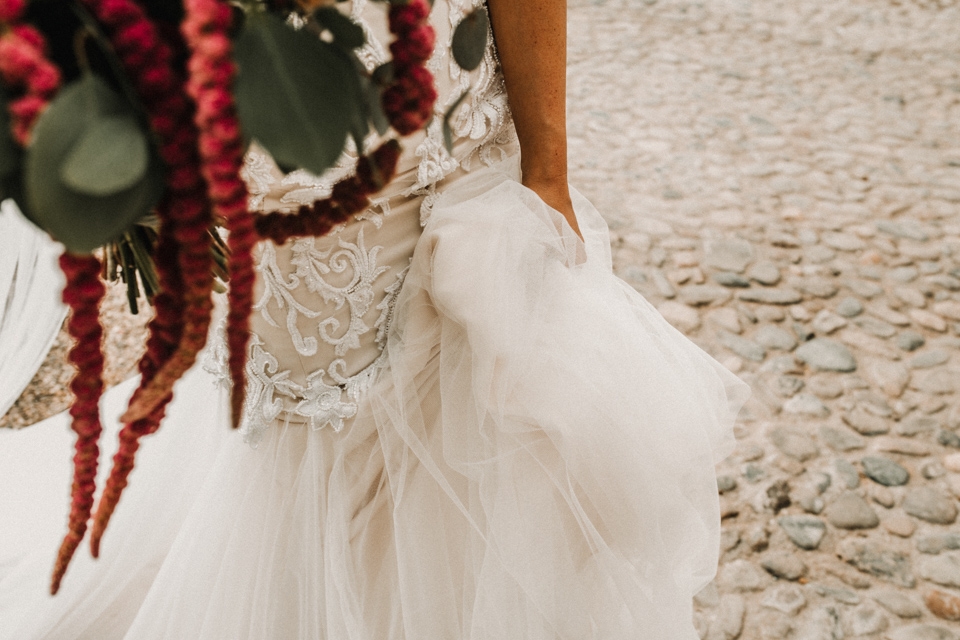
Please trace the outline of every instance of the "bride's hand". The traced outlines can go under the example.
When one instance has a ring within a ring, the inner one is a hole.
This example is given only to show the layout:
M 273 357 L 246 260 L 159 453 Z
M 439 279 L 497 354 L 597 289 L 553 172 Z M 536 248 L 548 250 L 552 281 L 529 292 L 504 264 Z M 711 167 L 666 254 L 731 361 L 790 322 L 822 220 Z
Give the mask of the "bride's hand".
M 534 192 L 549 206 L 557 211 L 564 217 L 571 228 L 583 240 L 583 235 L 579 227 L 572 203 L 568 184 L 565 179 L 545 180 L 528 179 L 524 177 L 523 184 Z

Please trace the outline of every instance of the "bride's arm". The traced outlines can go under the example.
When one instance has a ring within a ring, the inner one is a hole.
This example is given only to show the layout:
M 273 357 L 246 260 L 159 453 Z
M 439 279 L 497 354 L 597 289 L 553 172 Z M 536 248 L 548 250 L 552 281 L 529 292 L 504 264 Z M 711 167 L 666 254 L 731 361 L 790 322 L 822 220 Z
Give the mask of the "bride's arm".
M 566 104 L 566 0 L 487 0 L 497 49 L 521 149 L 522 184 L 533 190 L 548 204 L 563 214 L 577 234 L 581 235 L 573 210 L 567 179 Z

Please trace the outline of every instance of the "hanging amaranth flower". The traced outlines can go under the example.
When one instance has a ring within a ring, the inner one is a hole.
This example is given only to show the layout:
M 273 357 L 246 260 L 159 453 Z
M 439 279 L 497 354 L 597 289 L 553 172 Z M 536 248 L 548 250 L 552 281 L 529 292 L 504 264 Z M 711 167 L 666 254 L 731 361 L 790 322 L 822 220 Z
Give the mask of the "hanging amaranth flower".
M 56 594 L 65 571 L 85 533 L 92 508 L 99 453 L 98 441 L 102 430 L 99 413 L 99 400 L 103 390 L 102 376 L 104 360 L 101 348 L 102 330 L 99 318 L 99 307 L 106 290 L 100 276 L 101 263 L 95 256 L 80 256 L 65 252 L 60 258 L 60 266 L 66 278 L 63 300 L 70 308 L 70 316 L 67 325 L 68 332 L 75 342 L 68 355 L 68 359 L 78 370 L 70 385 L 75 398 L 70 410 L 72 430 L 77 434 L 74 461 L 74 476 L 71 494 L 71 505 L 67 533 L 58 552 L 51 584 L 51 593 Z
M 227 32 L 231 23 L 231 10 L 228 4 L 220 0 L 185 0 L 186 17 L 182 25 L 182 32 L 192 52 L 188 67 L 190 74 L 186 89 L 198 105 L 195 121 L 200 133 L 199 145 L 205 179 L 214 214 L 226 221 L 228 233 L 230 287 L 228 294 L 229 308 L 226 331 L 228 361 L 232 384 L 231 391 L 232 423 L 235 429 L 239 424 L 245 393 L 245 365 L 249 332 L 249 318 L 253 304 L 254 269 L 252 251 L 258 238 L 254 228 L 252 213 L 248 209 L 248 194 L 246 183 L 239 177 L 243 164 L 244 145 L 234 102 L 230 89 L 236 69 L 231 55 L 232 46 Z
M 164 202 L 157 210 L 160 226 L 155 262 L 163 293 L 155 299 L 156 316 L 151 323 L 147 351 L 140 365 L 143 380 L 133 399 L 140 397 L 151 383 L 162 390 L 148 414 L 127 421 L 120 435 L 120 447 L 95 515 L 91 543 L 94 556 L 98 554 L 100 540 L 127 481 L 141 437 L 156 430 L 171 395 L 173 383 L 192 363 L 205 341 L 211 311 L 210 292 L 212 284 L 208 232 L 210 214 L 200 178 L 196 147 L 197 136 L 192 121 L 190 103 L 183 94 L 183 83 L 173 70 L 172 52 L 139 6 L 131 0 L 83 0 L 104 27 L 147 112 L 151 127 L 161 142 L 159 151 L 168 168 L 168 191 Z

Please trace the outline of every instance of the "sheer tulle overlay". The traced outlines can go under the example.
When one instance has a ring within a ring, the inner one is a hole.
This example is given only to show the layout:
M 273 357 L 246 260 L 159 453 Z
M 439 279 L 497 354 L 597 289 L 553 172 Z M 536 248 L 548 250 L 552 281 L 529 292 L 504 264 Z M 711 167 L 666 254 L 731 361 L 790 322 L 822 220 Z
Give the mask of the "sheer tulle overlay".
M 587 200 L 575 193 L 575 208 L 587 242 L 575 236 L 562 218 L 517 182 L 516 159 L 469 173 L 444 189 L 420 237 L 395 307 L 384 351 L 385 362 L 340 432 L 286 420 L 267 429 L 254 449 L 228 430 L 222 395 L 211 376 L 198 367 L 178 386 L 173 410 L 162 432 L 148 442 L 96 562 L 84 557 L 68 572 L 62 594 L 51 600 L 44 591 L 57 537 L 49 535 L 33 560 L 0 564 L 0 638 L 294 638 L 317 640 L 694 639 L 690 599 L 715 573 L 719 543 L 719 512 L 713 464 L 732 450 L 732 423 L 747 393 L 745 385 L 667 324 L 649 303 L 612 274 L 606 226 Z M 9 456 L 48 436 L 65 469 L 64 417 L 0 439 L 0 451 Z M 65 516 L 66 472 L 60 493 L 35 504 Z M 108 413 L 117 414 L 129 384 L 110 392 Z M 39 515 L 13 533 L 21 536 L 40 523 Z M 9 483 L 11 465 L 3 464 L 0 482 Z

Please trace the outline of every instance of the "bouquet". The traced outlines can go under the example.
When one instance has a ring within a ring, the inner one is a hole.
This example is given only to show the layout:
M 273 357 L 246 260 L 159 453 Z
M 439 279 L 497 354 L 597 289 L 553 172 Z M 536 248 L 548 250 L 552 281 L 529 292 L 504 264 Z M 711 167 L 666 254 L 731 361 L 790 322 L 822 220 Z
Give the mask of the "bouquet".
M 77 436 L 68 530 L 57 556 L 50 590 L 54 594 L 91 521 L 91 551 L 97 557 L 100 541 L 132 470 L 141 438 L 158 430 L 175 383 L 194 363 L 206 340 L 212 312 L 212 293 L 229 280 L 227 328 L 233 426 L 237 427 L 244 400 L 244 377 L 254 276 L 252 250 L 261 239 L 281 243 L 294 236 L 319 236 L 369 206 L 369 198 L 392 179 L 401 150 L 400 138 L 423 128 L 433 116 L 436 92 L 425 64 L 435 48 L 428 0 L 380 0 L 389 16 L 391 61 L 368 71 L 354 52 L 365 43 L 365 32 L 330 0 L 0 0 L 0 198 L 13 198 L 26 217 L 66 247 L 59 261 L 67 281 L 62 297 L 71 310 L 67 329 L 76 342 L 68 357 L 78 371 L 72 382 L 71 425 Z M 141 289 L 154 308 L 145 353 L 137 366 L 142 379 L 121 419 L 120 445 L 94 513 L 103 368 L 99 306 L 105 292 L 103 276 L 125 281 L 133 313 Z M 248 208 L 248 191 L 240 175 L 245 151 L 254 139 L 283 167 L 321 174 L 337 162 L 351 143 L 358 156 L 355 173 L 335 184 L 330 195 L 290 214 L 254 215 Z M 478 66 L 487 45 L 488 18 L 482 7 L 465 17 L 454 33 L 453 56 L 465 70 Z M 449 120 L 459 100 L 444 117 L 444 135 L 450 145 Z

